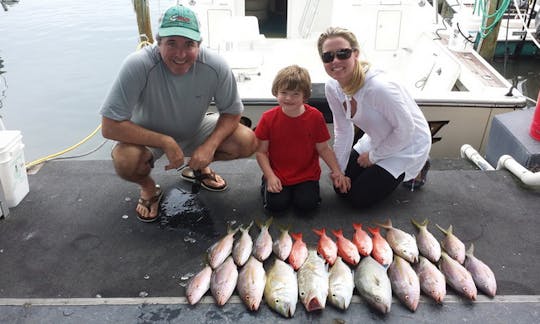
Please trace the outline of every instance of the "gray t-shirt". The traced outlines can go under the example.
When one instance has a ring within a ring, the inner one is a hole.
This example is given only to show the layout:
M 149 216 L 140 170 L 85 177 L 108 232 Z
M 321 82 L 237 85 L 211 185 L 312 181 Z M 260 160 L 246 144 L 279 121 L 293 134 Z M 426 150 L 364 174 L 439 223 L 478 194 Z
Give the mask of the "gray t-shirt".
M 201 47 L 196 62 L 185 75 L 175 75 L 170 72 L 160 56 L 157 45 L 152 45 L 135 52 L 128 56 L 123 63 L 119 73 L 101 107 L 100 114 L 105 117 L 118 121 L 129 120 L 145 128 L 171 136 L 177 140 L 190 138 L 197 130 L 213 99 L 219 112 L 237 115 L 243 113 L 243 105 L 240 99 L 235 79 L 232 71 L 223 58 L 210 50 Z

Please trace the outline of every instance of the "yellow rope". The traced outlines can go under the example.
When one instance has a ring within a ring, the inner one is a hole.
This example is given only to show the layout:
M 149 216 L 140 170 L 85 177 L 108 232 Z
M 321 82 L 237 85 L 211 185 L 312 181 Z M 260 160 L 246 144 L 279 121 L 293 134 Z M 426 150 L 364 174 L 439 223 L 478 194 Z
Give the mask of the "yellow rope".
M 26 164 L 25 166 L 27 170 L 28 169 L 34 166 L 55 158 L 68 152 L 78 147 L 83 144 L 96 134 L 101 128 L 101 123 L 93 132 L 78 143 L 66 149 L 56 153 L 43 157 Z M 148 36 L 143 34 L 139 36 L 142 39 L 147 39 L 145 40 L 141 40 L 137 46 L 136 50 L 139 50 L 144 47 L 153 44 L 148 41 Z
M 34 166 L 45 162 L 54 158 L 58 156 L 66 153 L 78 147 L 83 144 L 96 134 L 101 128 L 101 124 L 98 125 L 98 126 L 93 132 L 78 143 L 61 151 L 57 153 L 53 154 L 47 156 L 33 161 L 25 165 L 26 169 L 30 168 Z
M 151 45 L 153 44 L 147 41 L 141 41 L 137 46 L 136 50 L 139 50 L 144 47 L 150 45 Z

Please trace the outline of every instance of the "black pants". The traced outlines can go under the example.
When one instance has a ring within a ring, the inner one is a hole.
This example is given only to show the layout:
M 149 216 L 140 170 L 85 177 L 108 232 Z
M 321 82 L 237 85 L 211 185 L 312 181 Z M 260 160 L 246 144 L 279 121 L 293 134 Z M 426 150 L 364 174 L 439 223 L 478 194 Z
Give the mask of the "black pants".
M 351 178 L 351 188 L 347 194 L 340 193 L 338 189 L 334 188 L 339 195 L 350 202 L 355 207 L 361 208 L 370 206 L 386 197 L 393 192 L 396 188 L 404 179 L 404 174 L 402 174 L 396 179 L 389 172 L 377 165 L 373 165 L 367 168 L 364 168 L 357 164 L 358 153 L 353 149 L 351 152 L 345 173 L 345 175 Z
M 261 186 L 261 191 L 263 198 L 263 204 L 266 209 L 273 211 L 283 211 L 292 206 L 302 210 L 311 210 L 319 206 L 321 201 L 320 194 L 319 181 L 308 181 L 289 186 L 283 186 L 282 192 L 276 193 L 268 192 L 265 179 L 263 178 Z

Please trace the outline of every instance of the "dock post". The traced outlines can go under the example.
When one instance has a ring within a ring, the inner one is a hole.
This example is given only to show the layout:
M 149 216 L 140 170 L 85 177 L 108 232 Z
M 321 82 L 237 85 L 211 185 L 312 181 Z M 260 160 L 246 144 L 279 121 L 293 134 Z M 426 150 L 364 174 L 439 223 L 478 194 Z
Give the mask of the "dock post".
M 501 21 L 498 21 L 494 28 L 491 31 L 489 35 L 485 38 L 480 38 L 480 40 L 477 51 L 486 61 L 491 62 L 494 56 L 497 44 L 499 30 Z M 489 7 L 488 12 L 491 16 L 497 9 L 499 2 L 494 0 L 489 0 Z M 488 26 L 492 24 L 494 20 L 494 17 L 489 17 L 484 25 Z
M 135 12 L 136 12 L 138 28 L 139 32 L 139 39 L 140 43 L 146 42 L 150 43 L 154 42 L 151 25 L 149 5 L 147 0 L 134 0 L 133 3 Z

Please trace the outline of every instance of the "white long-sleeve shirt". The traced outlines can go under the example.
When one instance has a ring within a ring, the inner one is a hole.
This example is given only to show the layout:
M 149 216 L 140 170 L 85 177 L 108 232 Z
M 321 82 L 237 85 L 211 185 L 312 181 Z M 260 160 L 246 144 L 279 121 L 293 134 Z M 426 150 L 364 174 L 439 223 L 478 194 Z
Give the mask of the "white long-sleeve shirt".
M 417 176 L 428 158 L 431 147 L 431 135 L 428 124 L 422 112 L 410 94 L 404 87 L 390 79 L 383 71 L 372 68 L 366 74 L 365 85 L 352 96 L 357 103 L 357 109 L 355 114 L 351 116 L 350 98 L 347 98 L 338 82 L 332 78 L 325 84 L 325 94 L 333 115 L 334 133 L 334 148 L 340 167 L 344 171 L 346 167 L 353 143 L 355 125 L 366 133 L 354 145 L 354 149 L 360 154 L 368 151 L 370 161 L 385 169 L 396 178 L 405 172 L 405 182 Z

